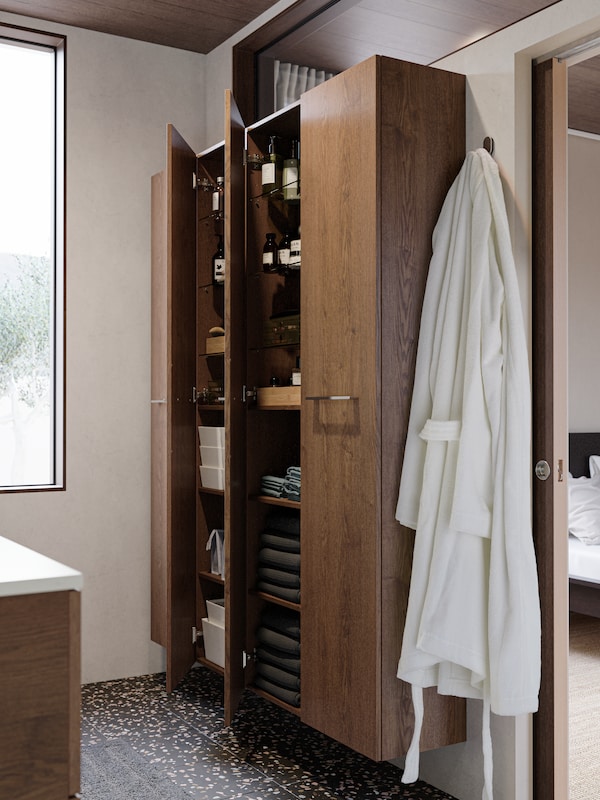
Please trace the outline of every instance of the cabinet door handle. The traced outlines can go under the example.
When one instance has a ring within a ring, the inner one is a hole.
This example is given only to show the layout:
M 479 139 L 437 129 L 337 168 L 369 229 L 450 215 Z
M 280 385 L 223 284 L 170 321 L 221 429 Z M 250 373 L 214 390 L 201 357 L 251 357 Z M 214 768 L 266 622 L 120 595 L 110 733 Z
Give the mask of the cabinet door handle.
M 304 399 L 312 401 L 346 401 L 356 399 L 358 399 L 354 397 L 349 395 L 326 395 L 322 396 L 308 396 Z
M 152 404 L 166 404 L 168 400 L 164 399 L 156 399 L 149 402 Z

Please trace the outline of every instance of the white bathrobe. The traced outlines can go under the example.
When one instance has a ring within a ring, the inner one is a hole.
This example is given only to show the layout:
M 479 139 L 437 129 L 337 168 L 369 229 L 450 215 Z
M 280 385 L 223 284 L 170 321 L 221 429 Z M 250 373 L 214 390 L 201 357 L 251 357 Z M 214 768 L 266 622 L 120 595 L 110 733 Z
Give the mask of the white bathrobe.
M 414 688 L 437 685 L 439 693 L 484 700 L 484 798 L 492 798 L 491 741 L 489 737 L 489 710 L 504 716 L 537 711 L 540 676 L 540 617 L 536 564 L 532 539 L 530 446 L 531 408 L 528 363 L 520 299 L 498 166 L 485 149 L 470 152 L 446 198 L 433 235 L 433 251 L 424 300 L 413 396 L 396 516 L 402 524 L 416 530 L 411 586 L 398 677 L 412 684 L 416 721 L 415 738 L 407 759 L 403 781 L 413 782 L 418 776 L 418 739 L 422 717 L 422 691 Z

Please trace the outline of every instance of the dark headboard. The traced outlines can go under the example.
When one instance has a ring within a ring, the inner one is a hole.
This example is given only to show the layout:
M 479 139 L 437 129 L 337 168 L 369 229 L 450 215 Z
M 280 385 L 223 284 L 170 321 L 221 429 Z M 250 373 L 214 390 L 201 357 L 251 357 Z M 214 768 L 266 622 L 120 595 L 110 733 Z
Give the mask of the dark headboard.
M 595 432 L 591 433 L 569 433 L 569 471 L 574 477 L 589 476 L 589 455 L 600 455 L 600 432 Z

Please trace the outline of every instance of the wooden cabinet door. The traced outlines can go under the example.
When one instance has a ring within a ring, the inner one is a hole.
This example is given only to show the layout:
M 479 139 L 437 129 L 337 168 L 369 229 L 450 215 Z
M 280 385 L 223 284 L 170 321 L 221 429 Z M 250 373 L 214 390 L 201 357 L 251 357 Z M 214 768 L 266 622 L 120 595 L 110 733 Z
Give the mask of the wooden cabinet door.
M 245 176 L 243 161 L 245 127 L 231 93 L 227 91 L 225 101 L 226 130 L 225 135 L 225 241 L 226 267 L 225 300 L 225 393 L 226 399 L 225 414 L 226 446 L 225 549 L 226 576 L 225 587 L 226 642 L 225 661 L 225 723 L 230 723 L 240 701 L 245 685 L 243 654 L 245 649 L 246 615 L 246 410 L 242 394 L 246 371 L 245 272 L 244 230 L 245 222 Z
M 195 236 L 195 193 L 192 180 L 196 162 L 195 153 L 171 125 L 167 127 L 167 170 L 153 178 L 152 187 L 152 396 L 151 400 L 152 496 L 152 611 L 151 636 L 167 650 L 167 691 L 171 690 L 187 673 L 195 659 L 192 630 L 195 623 L 196 564 L 195 553 L 195 479 L 196 453 L 195 408 L 192 398 L 195 375 L 195 294 L 196 272 Z
M 302 630 L 302 720 L 371 758 L 379 758 L 381 647 L 379 629 L 381 588 L 379 577 L 380 499 L 378 466 L 380 445 L 376 399 L 378 377 L 377 328 L 379 313 L 377 286 L 378 228 L 375 60 L 343 73 L 304 95 L 301 108 L 302 176 L 302 425 L 301 467 L 302 471 Z
M 396 678 L 410 579 L 413 535 L 394 520 L 412 386 L 422 300 L 431 252 L 431 235 L 444 198 L 464 158 L 464 77 L 376 55 L 305 94 L 301 102 L 302 181 L 302 548 L 302 720 L 376 761 L 405 754 L 412 735 L 413 718 L 409 686 Z M 424 750 L 464 739 L 464 701 L 445 698 L 428 689 L 421 744 Z

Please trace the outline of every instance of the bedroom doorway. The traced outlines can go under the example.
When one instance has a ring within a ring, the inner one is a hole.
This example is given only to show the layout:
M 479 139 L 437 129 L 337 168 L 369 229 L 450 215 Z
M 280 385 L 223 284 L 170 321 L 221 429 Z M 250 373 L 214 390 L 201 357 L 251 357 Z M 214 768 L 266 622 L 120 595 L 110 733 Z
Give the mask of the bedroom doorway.
M 582 494 L 596 491 L 590 480 L 589 457 L 600 453 L 600 422 L 594 395 L 596 369 L 591 368 L 589 328 L 598 313 L 591 304 L 600 294 L 600 278 L 597 267 L 600 238 L 596 221 L 600 195 L 598 177 L 600 173 L 600 135 L 590 130 L 595 125 L 582 123 L 588 130 L 574 129 L 578 123 L 569 112 L 568 157 L 568 364 L 570 457 L 568 470 L 579 479 L 571 485 L 570 508 L 575 509 Z M 569 800 L 594 800 L 597 796 L 597 766 L 600 747 L 597 723 L 600 706 L 600 622 L 597 598 L 600 594 L 596 577 L 599 573 L 597 531 L 591 514 L 579 513 L 569 524 L 580 538 L 569 536 L 569 573 L 571 577 L 569 618 Z M 585 64 L 568 67 L 569 90 L 572 85 L 572 73 L 584 67 L 589 76 L 594 76 L 592 64 L 598 57 Z M 596 83 L 600 89 L 600 72 Z
M 547 461 L 551 468 L 550 480 L 533 480 L 534 533 L 539 572 L 542 615 L 542 682 L 539 711 L 534 717 L 534 798 L 560 800 L 569 797 L 569 630 L 567 514 L 568 460 L 568 339 L 568 238 L 567 234 L 568 164 L 568 55 L 565 51 L 560 58 L 548 58 L 533 67 L 533 244 L 532 297 L 533 462 Z M 596 795 L 573 794 L 569 800 L 583 800 Z M 589 49 L 578 61 L 598 55 Z M 588 342 L 588 352 L 594 351 Z

